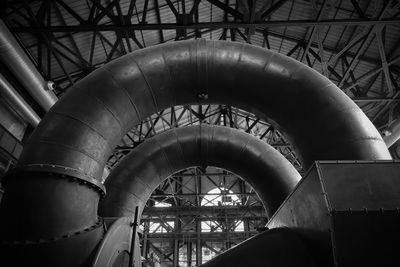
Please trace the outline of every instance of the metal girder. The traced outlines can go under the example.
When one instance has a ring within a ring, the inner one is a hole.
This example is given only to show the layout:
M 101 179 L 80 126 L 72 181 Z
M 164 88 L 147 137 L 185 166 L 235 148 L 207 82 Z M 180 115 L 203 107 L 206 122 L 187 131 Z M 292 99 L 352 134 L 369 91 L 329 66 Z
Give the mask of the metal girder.
M 350 63 L 350 64 L 344 73 L 342 79 L 339 81 L 338 86 L 341 87 L 344 83 L 350 73 L 353 69 L 355 65 L 358 61 L 359 56 L 368 48 L 368 44 L 370 43 L 370 37 L 374 34 L 377 27 L 382 25 L 378 23 L 374 24 L 372 24 L 371 28 L 369 28 L 355 55 Z M 378 21 L 383 19 L 383 18 L 385 14 L 391 6 L 392 1 L 390 0 L 385 5 L 380 12 L 377 18 Z
M 226 13 L 231 15 L 236 19 L 242 20 L 244 16 L 243 14 L 236 9 L 232 8 L 228 5 L 225 3 L 223 3 L 218 0 L 207 0 L 207 1 L 225 11 Z
M 181 240 L 185 238 L 194 240 L 198 237 L 196 233 L 152 233 L 148 235 L 148 239 L 152 241 L 153 242 L 158 242 L 162 241 L 167 242 L 173 240 Z M 200 239 L 206 241 L 204 240 L 210 241 L 212 240 L 217 241 L 221 241 L 226 239 L 226 233 L 220 233 L 216 232 L 210 233 L 204 233 L 204 232 L 200 234 Z M 249 234 L 254 235 L 258 233 L 257 231 L 251 231 L 249 232 L 237 232 L 229 234 L 229 239 L 233 240 L 240 241 L 247 239 Z
M 246 201 L 249 196 L 258 200 L 258 196 L 253 191 L 249 191 L 249 186 L 241 179 L 226 171 L 216 171 L 214 167 L 203 170 L 199 168 L 190 168 L 174 175 L 183 179 L 174 179 L 160 186 L 160 191 L 171 192 L 169 195 L 180 200 L 172 202 L 173 206 L 167 207 L 146 206 L 141 220 L 143 227 L 144 242 L 150 242 L 164 258 L 169 258 L 173 263 L 179 253 L 189 255 L 194 251 L 188 253 L 187 249 L 196 246 L 196 264 L 202 262 L 202 247 L 206 247 L 212 251 L 219 252 L 215 242 L 219 244 L 224 250 L 258 233 L 257 229 L 265 224 L 265 211 L 260 202 Z M 212 202 L 200 201 L 206 197 L 212 198 L 230 195 L 242 198 L 241 203 L 247 205 L 207 206 L 201 206 L 205 203 L 210 204 Z M 231 190 L 233 192 L 209 193 L 204 187 L 207 182 L 216 188 Z M 154 203 L 151 199 L 159 199 L 165 195 L 159 195 L 156 191 L 148 201 Z M 241 222 L 245 228 L 236 229 Z M 190 201 L 192 205 L 188 206 Z
M 386 82 L 387 88 L 390 94 L 393 93 L 393 87 L 390 76 L 390 72 L 386 56 L 384 46 L 384 41 L 382 36 L 384 28 L 382 27 L 377 27 L 376 29 L 376 33 L 375 33 L 378 45 L 378 47 L 382 63 L 382 67 Z
M 362 77 L 357 78 L 357 81 L 342 90 L 347 91 L 353 88 L 362 82 L 378 74 L 383 71 L 383 66 L 382 66 L 368 72 L 361 76 Z M 390 66 L 395 64 L 398 62 L 400 62 L 400 56 L 398 56 L 387 62 L 387 66 L 390 67 Z
M 317 32 L 317 35 L 319 35 L 317 26 L 312 26 L 310 36 L 301 58 L 300 61 L 303 61 L 306 55 L 308 55 L 308 52 L 310 48 L 315 35 Z M 320 22 L 324 13 L 326 7 L 328 3 L 328 0 L 324 0 L 324 1 L 318 13 L 316 20 L 316 22 Z M 316 9 L 316 7 L 315 2 L 313 2 L 315 7 L 313 8 Z
M 246 28 L 257 27 L 255 28 L 288 27 L 331 26 L 333 25 L 340 26 L 348 25 L 355 26 L 378 25 L 400 24 L 400 18 L 389 18 L 391 19 L 373 20 L 351 19 L 336 19 L 316 21 L 312 20 L 299 20 L 279 21 L 257 22 L 252 23 L 226 22 L 200 22 L 196 24 L 183 25 L 174 23 L 152 24 L 133 24 L 128 26 L 122 25 L 87 25 L 55 26 L 33 27 L 14 27 L 10 30 L 16 33 L 22 33 L 26 32 L 31 33 L 67 32 L 77 33 L 76 32 L 110 31 L 115 32 L 131 30 L 170 30 L 199 29 Z
M 182 206 L 160 207 L 146 207 L 143 213 L 143 218 L 141 219 L 153 220 L 152 216 L 171 215 L 190 216 L 194 215 L 207 216 L 205 217 L 212 216 L 222 213 L 226 213 L 229 215 L 238 215 L 244 212 L 252 216 L 256 215 L 259 217 L 265 218 L 265 209 L 261 206 L 253 206 L 249 207 L 245 206 L 200 206 L 196 207 L 190 206 Z M 204 193 L 206 194 L 199 194 L 199 196 L 213 196 L 210 194 Z M 257 197 L 255 192 L 250 195 Z M 191 197 L 186 195 L 181 195 L 181 197 Z M 223 194 L 218 194 L 219 197 Z M 243 195 L 239 193 L 238 196 Z M 236 195 L 235 193 L 231 195 Z M 246 194 L 247 197 L 249 194 Z

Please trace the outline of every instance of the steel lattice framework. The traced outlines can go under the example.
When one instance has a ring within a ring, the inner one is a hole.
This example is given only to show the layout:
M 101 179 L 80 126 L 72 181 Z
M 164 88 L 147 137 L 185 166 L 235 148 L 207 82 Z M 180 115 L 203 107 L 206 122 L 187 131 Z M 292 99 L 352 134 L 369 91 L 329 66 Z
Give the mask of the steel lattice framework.
M 173 175 L 159 186 L 152 195 L 142 216 L 142 249 L 144 255 L 148 255 L 150 251 L 156 254 L 158 259 L 163 265 L 182 266 L 191 266 L 205 261 L 205 255 L 204 250 L 209 250 L 214 254 L 218 254 L 227 249 L 256 234 L 266 223 L 266 216 L 265 211 L 255 191 L 246 183 L 234 174 L 217 168 L 209 167 L 205 169 L 197 167 L 193 167 Z M 149 262 L 155 257 L 148 257 Z M 212 189 L 217 192 L 211 193 Z M 161 202 L 163 207 L 158 206 Z

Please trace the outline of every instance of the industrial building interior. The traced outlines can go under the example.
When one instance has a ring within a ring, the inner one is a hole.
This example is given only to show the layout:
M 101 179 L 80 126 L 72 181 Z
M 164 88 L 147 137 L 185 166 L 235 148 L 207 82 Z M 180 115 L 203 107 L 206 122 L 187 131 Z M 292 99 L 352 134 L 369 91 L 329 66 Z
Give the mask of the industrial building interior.
M 207 267 L 222 266 L 399 266 L 400 234 L 400 77 L 400 0 L 3 0 L 0 6 L 0 266 L 203 266 Z

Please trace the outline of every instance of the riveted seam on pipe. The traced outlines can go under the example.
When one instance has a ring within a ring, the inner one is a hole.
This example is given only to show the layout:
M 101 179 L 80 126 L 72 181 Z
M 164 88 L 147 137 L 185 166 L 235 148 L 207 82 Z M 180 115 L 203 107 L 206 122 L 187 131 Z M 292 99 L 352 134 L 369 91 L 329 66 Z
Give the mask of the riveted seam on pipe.
M 8 182 L 12 179 L 17 179 L 20 177 L 14 177 L 14 175 L 22 172 L 29 172 L 46 173 L 55 178 L 62 179 L 66 179 L 70 181 L 75 182 L 81 185 L 84 185 L 91 189 L 96 191 L 100 196 L 101 200 L 105 197 L 106 191 L 105 187 L 96 179 L 92 177 L 85 174 L 83 175 L 81 174 L 81 170 L 78 170 L 56 165 L 42 164 L 31 164 L 27 165 L 19 165 L 18 171 L 12 170 L 3 178 L 2 183 L 5 188 Z
M 211 127 L 207 124 L 201 124 L 200 122 L 200 127 L 203 126 L 202 129 L 202 131 L 206 131 L 207 132 L 203 134 L 206 135 L 207 135 L 205 142 L 204 146 L 206 151 L 204 152 L 203 153 L 203 157 L 202 161 L 205 166 L 208 166 L 209 164 L 208 159 L 210 154 L 209 149 L 210 151 L 210 145 L 211 145 L 209 141 L 210 140 L 209 135 L 210 137 L 210 132 L 207 128 Z M 206 129 L 208 130 L 205 130 Z
M 177 144 L 178 144 L 182 157 L 185 163 L 186 164 L 187 164 L 186 157 L 184 153 L 184 150 L 182 146 L 181 141 L 179 137 L 179 136 L 176 131 L 178 130 L 175 128 L 172 130 L 175 132 L 173 132 L 175 136 Z
M 172 89 L 172 93 L 173 105 L 175 106 L 177 102 L 176 99 L 175 88 L 175 84 L 173 76 L 171 73 L 171 70 L 167 60 L 166 59 L 164 52 L 164 50 L 162 47 L 161 51 L 161 55 L 163 59 L 164 64 L 166 67 L 168 71 L 169 76 L 168 76 L 170 80 L 172 85 L 173 85 L 171 89 Z
M 129 59 L 134 62 L 141 74 L 147 86 L 146 86 L 151 96 L 157 112 L 158 111 L 159 111 L 158 105 L 156 99 L 154 92 L 144 72 L 141 67 L 133 56 L 130 56 Z
M 206 166 L 205 159 L 206 157 L 203 151 L 203 140 L 202 136 L 203 134 L 202 125 L 200 122 L 199 127 L 198 135 L 199 149 L 199 153 L 200 163 L 201 167 L 205 167 Z
M 61 236 L 57 236 L 50 238 L 46 239 L 34 240 L 17 240 L 9 241 L 5 240 L 0 242 L 0 245 L 10 245 L 14 246 L 23 245 L 32 245 L 37 244 L 50 243 L 62 240 L 65 240 L 73 236 L 76 236 L 81 235 L 89 231 L 91 231 L 98 228 L 103 227 L 103 223 L 104 223 L 103 219 L 99 217 L 97 222 L 93 225 L 82 230 L 69 233 L 65 234 Z
M 43 139 L 36 141 L 32 140 L 26 143 L 30 145 L 39 144 L 45 144 L 54 145 L 60 147 L 61 147 L 67 150 L 72 151 L 78 152 L 90 158 L 98 164 L 99 166 L 102 165 L 102 164 L 98 162 L 96 158 L 93 157 L 93 156 L 78 148 L 63 144 L 46 140 L 41 140 Z M 18 165 L 24 167 L 25 165 L 25 164 L 23 165 Z M 83 172 L 84 174 L 85 175 L 89 175 L 87 174 Z M 82 171 L 84 170 L 79 170 Z
M 249 139 L 246 141 L 246 144 L 245 142 L 240 150 L 239 154 L 244 154 L 247 149 L 248 151 L 248 146 L 250 142 L 251 141 L 253 140 Z
M 102 101 L 98 96 L 94 94 L 91 95 L 86 92 L 86 90 L 84 90 L 78 87 L 74 87 L 76 88 L 83 94 L 90 98 L 93 98 L 97 101 L 111 114 L 114 119 L 118 124 L 120 126 L 121 132 L 123 129 L 122 124 L 118 116 L 115 114 L 114 113 L 107 104 Z M 123 133 L 119 134 L 120 135 Z M 51 110 L 50 112 L 52 112 Z
M 90 129 L 100 137 L 104 140 L 107 145 L 108 148 L 107 149 L 108 151 L 112 151 L 113 149 L 109 143 L 109 140 L 101 134 L 98 130 L 94 128 L 90 125 L 84 121 L 69 115 L 64 113 L 60 113 L 55 111 L 48 111 L 51 113 L 59 115 L 62 117 L 66 117 L 78 122 L 84 125 Z
M 215 129 L 214 126 L 211 130 L 211 137 L 209 141 L 210 145 L 210 147 L 212 147 L 214 142 L 215 136 L 216 127 Z
M 150 195 L 153 190 L 152 188 L 148 186 L 148 183 L 145 183 L 144 179 L 140 176 L 133 175 L 133 179 L 137 180 L 137 181 L 143 185 L 149 190 L 150 193 Z M 135 195 L 136 194 L 131 194 L 135 196 L 139 199 L 140 199 L 140 197 Z
M 143 119 L 140 114 L 139 109 L 138 109 L 136 104 L 133 100 L 129 93 L 128 94 L 128 90 L 117 81 L 112 73 L 105 67 L 103 69 L 107 72 L 113 81 L 118 87 L 123 89 L 133 107 L 134 108 L 139 121 L 142 121 Z M 121 125 L 121 129 L 123 129 L 122 124 L 121 124 L 118 119 L 119 124 Z
M 142 198 L 134 193 L 126 191 L 125 189 L 124 191 L 124 188 L 117 187 L 117 186 L 112 185 L 108 187 L 112 188 L 116 189 L 116 190 L 124 193 L 125 194 L 132 196 L 137 199 L 141 200 L 142 202 Z M 142 179 L 137 179 L 139 181 L 144 184 Z M 130 211 L 134 211 L 135 206 L 134 208 L 133 206 L 133 209 Z M 137 177 L 139 176 L 135 176 L 133 177 Z M 136 179 L 134 180 L 136 181 Z
M 242 56 L 243 58 L 243 52 L 245 49 L 246 45 L 242 43 L 241 43 L 239 52 L 238 61 L 237 60 L 238 65 L 243 61 Z
M 204 100 L 208 98 L 208 60 L 206 48 L 206 44 L 205 39 L 200 39 L 196 44 L 196 57 L 197 89 L 197 95 L 200 100 Z
M 298 66 L 293 72 L 292 70 L 292 72 L 289 76 L 289 78 L 293 79 L 297 73 L 304 69 L 307 69 L 307 66 L 303 65 Z M 324 88 L 321 88 L 322 91 L 325 87 L 322 87 Z
M 155 137 L 155 141 L 159 147 L 162 152 L 163 155 L 165 160 L 166 160 L 167 163 L 168 161 L 168 166 L 170 170 L 173 170 L 172 165 L 166 152 L 165 149 L 160 143 L 157 137 L 157 134 Z M 161 179 L 163 179 L 162 177 Z
M 276 55 L 275 53 L 271 53 L 271 54 L 265 62 L 262 68 L 262 72 L 264 73 L 268 73 L 268 70 L 270 65 L 273 61 L 273 59 Z

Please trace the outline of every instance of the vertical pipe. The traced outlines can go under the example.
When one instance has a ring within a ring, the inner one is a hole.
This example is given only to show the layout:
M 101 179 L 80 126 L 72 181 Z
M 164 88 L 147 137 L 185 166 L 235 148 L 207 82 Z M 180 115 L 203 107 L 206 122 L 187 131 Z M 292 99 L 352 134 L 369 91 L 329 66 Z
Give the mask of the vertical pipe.
M 143 258 L 148 259 L 148 247 L 149 249 L 148 242 L 148 233 L 149 223 L 147 222 L 144 223 L 143 238 L 142 255 Z
M 173 267 L 178 267 L 179 265 L 179 241 L 176 239 L 174 239 L 174 245 L 173 262 Z
M 197 220 L 197 225 L 196 229 L 197 233 L 196 246 L 196 265 L 198 266 L 202 264 L 202 254 L 201 237 L 201 233 L 200 220 Z
M 188 267 L 192 266 L 192 241 L 189 239 L 187 243 L 187 265 Z
M 202 255 L 201 236 L 201 222 L 200 218 L 197 218 L 196 221 L 196 230 L 197 234 L 196 243 L 196 265 L 199 266 L 202 262 Z M 202 192 L 202 188 L 201 177 L 199 176 L 196 177 L 197 186 L 196 187 L 196 191 L 197 195 L 200 195 Z M 196 199 L 198 200 L 197 204 L 200 208 L 201 204 L 201 198 L 199 197 Z M 195 174 L 197 174 L 197 169 L 195 169 Z
M 135 244 L 136 230 L 138 222 L 138 215 L 139 209 L 138 211 L 138 206 L 135 207 L 134 220 L 132 224 L 132 231 L 131 244 L 129 262 L 129 267 L 134 267 L 134 256 Z
M 173 267 L 178 267 L 179 265 L 179 241 L 177 237 L 174 238 L 174 243 L 173 260 Z M 174 230 L 175 228 L 175 233 L 181 232 L 180 231 L 180 229 L 179 216 L 176 216 L 175 221 Z

